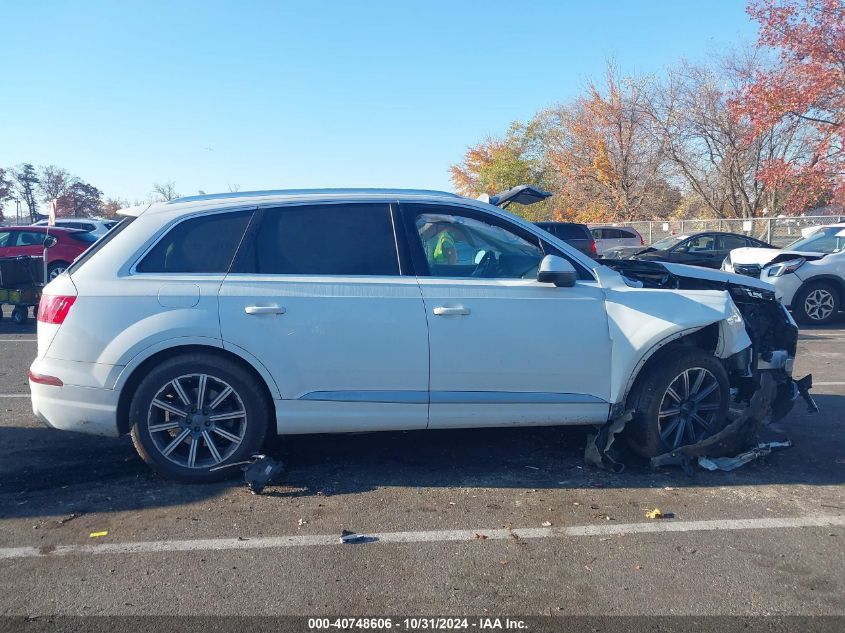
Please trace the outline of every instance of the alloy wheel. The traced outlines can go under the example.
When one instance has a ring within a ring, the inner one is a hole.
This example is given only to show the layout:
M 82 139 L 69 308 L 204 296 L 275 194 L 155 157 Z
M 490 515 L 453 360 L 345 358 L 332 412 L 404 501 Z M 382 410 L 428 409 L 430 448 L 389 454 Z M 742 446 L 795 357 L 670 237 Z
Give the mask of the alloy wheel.
M 693 367 L 683 371 L 670 383 L 663 396 L 658 413 L 658 430 L 662 441 L 671 449 L 701 441 L 716 431 L 717 417 L 722 404 L 722 396 L 717 378 L 709 370 L 699 367 Z
M 170 461 L 182 467 L 195 469 L 206 468 L 222 463 L 236 451 L 244 439 L 247 427 L 247 414 L 242 399 L 232 386 L 219 378 L 208 374 L 188 374 L 174 379 L 162 386 L 150 403 L 147 419 L 147 428 L 157 451 Z
M 49 280 L 53 280 L 54 279 L 60 275 L 65 272 L 66 268 L 64 267 L 56 267 L 51 270 L 49 274 Z
M 835 308 L 835 301 L 831 292 L 823 288 L 816 288 L 809 293 L 805 299 L 804 304 L 804 310 L 808 317 L 816 321 L 822 321 L 829 317 Z

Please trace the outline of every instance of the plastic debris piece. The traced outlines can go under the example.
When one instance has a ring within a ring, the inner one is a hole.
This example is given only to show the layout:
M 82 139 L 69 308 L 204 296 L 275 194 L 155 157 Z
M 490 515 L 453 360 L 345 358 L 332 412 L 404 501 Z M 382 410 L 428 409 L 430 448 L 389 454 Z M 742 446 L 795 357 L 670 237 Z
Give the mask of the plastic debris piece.
M 99 531 L 97 532 L 91 532 L 89 536 L 89 538 L 96 538 L 103 537 L 107 536 L 109 532 L 107 531 Z
M 732 471 L 760 457 L 769 455 L 773 449 L 792 447 L 792 442 L 788 440 L 783 442 L 776 441 L 765 443 L 760 443 L 748 451 L 739 454 L 733 457 L 698 457 L 698 464 L 700 467 L 710 471 L 720 470 L 725 471 Z
M 650 519 L 659 519 L 664 518 L 664 514 L 662 512 L 658 507 L 652 510 L 646 511 L 645 516 Z
M 549 521 L 544 521 L 540 524 L 544 527 L 551 527 L 552 525 L 553 524 Z
M 375 537 L 360 534 L 344 529 L 342 531 L 340 541 L 344 544 L 356 544 L 373 542 L 377 540 Z
M 244 478 L 250 491 L 254 494 L 261 494 L 264 488 L 274 480 L 282 471 L 284 467 L 282 463 L 271 458 L 265 455 L 257 455 L 253 457 L 254 461 L 245 468 L 244 473 Z

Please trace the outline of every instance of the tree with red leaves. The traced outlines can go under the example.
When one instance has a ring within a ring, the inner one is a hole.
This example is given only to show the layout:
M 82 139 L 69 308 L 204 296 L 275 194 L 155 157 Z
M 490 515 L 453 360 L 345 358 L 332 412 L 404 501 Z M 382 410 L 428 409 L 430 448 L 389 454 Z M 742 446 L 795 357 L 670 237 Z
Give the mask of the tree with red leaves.
M 747 10 L 750 17 L 760 23 L 759 45 L 780 52 L 776 63 L 764 72 L 759 72 L 751 83 L 738 94 L 732 105 L 735 115 L 750 119 L 754 135 L 762 135 L 776 125 L 810 126 L 814 132 L 810 140 L 812 144 L 808 157 L 800 162 L 773 160 L 766 164 L 761 174 L 770 187 L 789 191 L 787 209 L 798 213 L 822 199 L 845 204 L 845 65 L 845 0 L 751 0 Z

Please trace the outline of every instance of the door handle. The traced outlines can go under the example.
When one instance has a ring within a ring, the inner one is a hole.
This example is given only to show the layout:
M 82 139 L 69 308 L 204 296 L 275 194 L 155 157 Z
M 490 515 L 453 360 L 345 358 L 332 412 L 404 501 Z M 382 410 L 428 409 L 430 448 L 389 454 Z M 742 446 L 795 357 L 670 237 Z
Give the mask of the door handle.
M 440 316 L 463 315 L 469 315 L 471 309 L 460 306 L 456 307 L 452 307 L 438 306 L 433 309 L 434 315 Z
M 285 314 L 285 308 L 277 306 L 253 306 L 255 305 L 245 307 L 245 313 L 249 315 L 274 314 L 280 315 L 281 314 Z

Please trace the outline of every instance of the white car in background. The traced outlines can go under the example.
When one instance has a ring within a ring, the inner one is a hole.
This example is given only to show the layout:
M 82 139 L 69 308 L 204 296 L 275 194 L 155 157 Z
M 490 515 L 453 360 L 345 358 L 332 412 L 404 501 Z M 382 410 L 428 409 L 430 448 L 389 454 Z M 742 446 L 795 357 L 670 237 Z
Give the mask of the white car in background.
M 122 211 L 128 217 L 44 288 L 38 314 L 38 353 L 28 375 L 36 417 L 55 428 L 105 435 L 130 434 L 141 457 L 161 474 L 187 481 L 207 481 L 234 471 L 218 468 L 247 459 L 259 450 L 267 434 L 326 433 L 537 425 L 603 425 L 627 419 L 629 440 L 644 455 L 658 455 L 702 440 L 723 428 L 730 403 L 747 403 L 764 381 L 778 389 L 766 391 L 775 419 L 785 416 L 802 386 L 791 379 L 798 329 L 767 283 L 714 270 L 654 262 L 622 261 L 603 266 L 542 229 L 491 204 L 442 192 L 374 189 L 249 192 L 191 197 Z
M 620 247 L 630 247 L 637 248 L 646 246 L 644 240 L 638 231 L 630 227 L 604 226 L 591 226 L 590 230 L 595 241 L 597 255 L 602 256 L 609 250 Z
M 105 236 L 118 222 L 115 220 L 109 220 L 89 218 L 58 218 L 55 224 L 56 227 L 83 230 L 98 238 Z M 36 226 L 47 226 L 48 220 L 42 220 L 33 224 Z
M 843 307 L 845 300 L 845 223 L 802 229 L 803 237 L 780 250 L 764 248 L 743 248 L 732 250 L 722 265 L 723 270 L 758 278 L 774 285 L 784 305 L 790 308 L 797 321 L 808 324 L 822 324 L 832 322 Z

